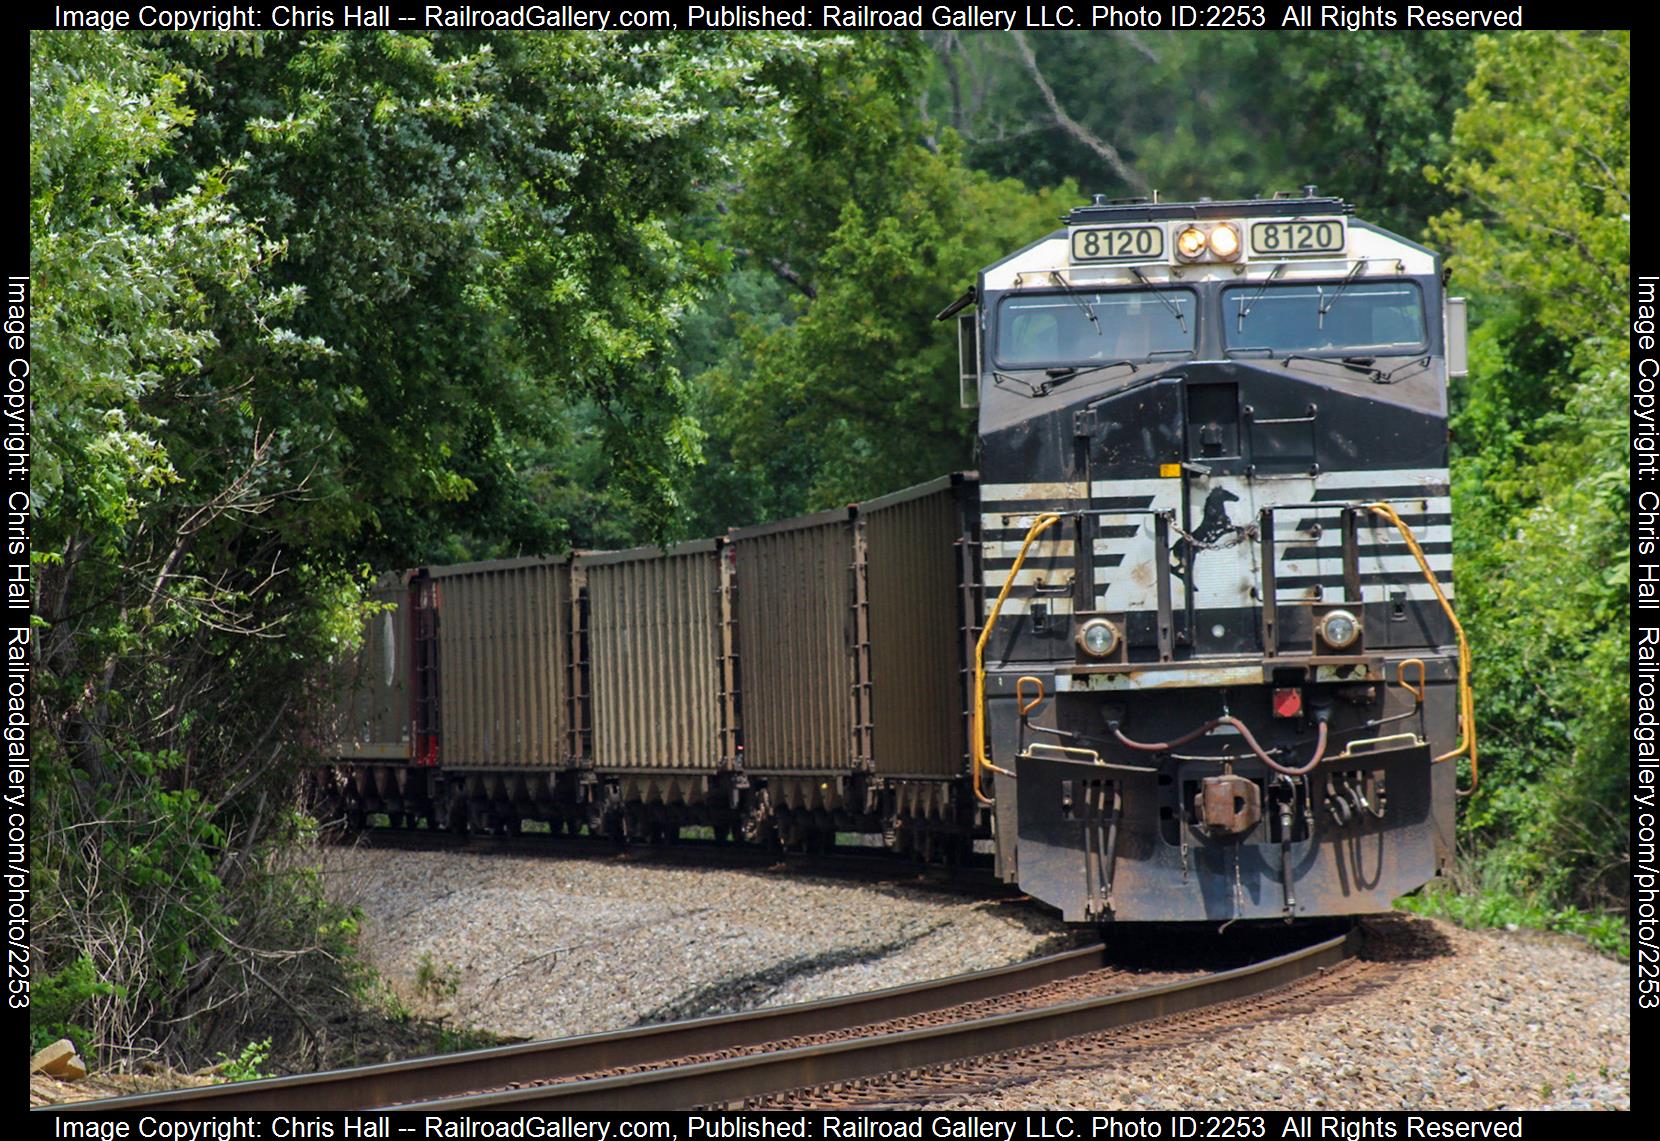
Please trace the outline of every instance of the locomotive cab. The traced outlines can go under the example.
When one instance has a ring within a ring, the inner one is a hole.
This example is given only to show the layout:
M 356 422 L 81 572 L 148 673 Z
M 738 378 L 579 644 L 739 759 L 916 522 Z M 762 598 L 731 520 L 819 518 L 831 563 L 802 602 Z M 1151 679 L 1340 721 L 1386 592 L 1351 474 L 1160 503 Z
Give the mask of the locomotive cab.
M 1462 366 L 1462 306 L 1446 300 L 1437 254 L 1353 217 L 1351 206 L 1309 191 L 1303 198 L 1194 203 L 1096 203 L 1073 210 L 1063 228 L 982 271 L 960 329 L 964 398 L 979 403 L 982 625 L 976 663 L 977 783 L 991 813 L 1000 875 L 1076 920 L 1225 920 L 1376 912 L 1432 877 L 1451 856 L 1457 757 L 1467 749 L 1468 661 L 1453 611 L 1446 385 Z

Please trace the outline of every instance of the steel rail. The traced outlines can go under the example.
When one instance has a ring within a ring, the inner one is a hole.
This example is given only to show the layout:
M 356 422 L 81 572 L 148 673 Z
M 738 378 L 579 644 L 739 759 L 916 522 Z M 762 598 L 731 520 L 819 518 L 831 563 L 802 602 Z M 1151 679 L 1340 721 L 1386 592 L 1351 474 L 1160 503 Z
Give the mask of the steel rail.
M 226 1110 L 360 1110 L 393 1106 L 516 1083 L 545 1082 L 584 1073 L 663 1062 L 692 1055 L 866 1025 L 1009 994 L 1108 966 L 1104 944 L 1096 944 L 1012 965 L 838 998 L 635 1028 L 300 1075 L 36 1107 L 37 1111 Z
M 685 1109 L 703 1105 L 720 1106 L 757 1096 L 1036 1046 L 1259 994 L 1327 970 L 1355 954 L 1359 934 L 1353 931 L 1299 951 L 1192 981 L 1155 986 L 1131 992 L 941 1026 L 616 1076 L 405 1103 L 396 1108 L 425 1111 L 472 1110 Z

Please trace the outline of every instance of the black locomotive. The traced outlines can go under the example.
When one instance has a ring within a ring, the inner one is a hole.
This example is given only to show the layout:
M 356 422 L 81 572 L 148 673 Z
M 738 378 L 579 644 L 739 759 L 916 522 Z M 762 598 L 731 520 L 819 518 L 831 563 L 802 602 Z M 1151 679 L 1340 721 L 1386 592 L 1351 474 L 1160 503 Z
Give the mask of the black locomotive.
M 1431 877 L 1451 853 L 1456 756 L 1471 755 L 1467 654 L 1452 611 L 1446 393 L 1449 362 L 1462 367 L 1463 306 L 1445 299 L 1439 258 L 1424 248 L 1352 218 L 1347 204 L 1309 192 L 1303 198 L 1174 204 L 1101 202 L 1072 211 L 1066 227 L 982 272 L 960 325 L 966 394 L 980 399 L 982 580 L 990 600 L 975 666 L 991 758 L 976 758 L 976 773 L 991 771 L 1002 874 L 1076 919 L 1228 919 L 1375 912 Z

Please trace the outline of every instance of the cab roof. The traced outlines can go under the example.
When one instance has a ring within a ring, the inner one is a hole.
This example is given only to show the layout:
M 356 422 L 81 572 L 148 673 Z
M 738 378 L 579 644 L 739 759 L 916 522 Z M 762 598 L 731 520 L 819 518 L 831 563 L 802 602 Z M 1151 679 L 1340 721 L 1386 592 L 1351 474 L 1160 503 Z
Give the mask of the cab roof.
M 1338 198 L 1307 195 L 1236 200 L 1186 202 L 1154 202 L 1143 199 L 1109 201 L 1098 194 L 1093 203 L 1074 208 L 1063 220 L 1070 226 L 1120 222 L 1277 217 L 1352 215 L 1355 207 Z

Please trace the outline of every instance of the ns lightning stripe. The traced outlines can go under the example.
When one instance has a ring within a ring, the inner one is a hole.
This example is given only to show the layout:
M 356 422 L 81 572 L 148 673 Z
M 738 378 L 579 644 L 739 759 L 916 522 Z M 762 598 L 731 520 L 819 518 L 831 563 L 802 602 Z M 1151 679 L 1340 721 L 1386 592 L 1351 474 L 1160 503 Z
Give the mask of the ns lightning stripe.
M 1088 484 L 1090 522 L 1092 577 L 1099 592 L 1096 607 L 1109 611 L 1136 612 L 1157 609 L 1157 559 L 1170 559 L 1172 604 L 1185 609 L 1190 577 L 1196 611 L 1260 606 L 1262 543 L 1255 533 L 1264 509 L 1273 508 L 1277 596 L 1286 604 L 1343 589 L 1342 509 L 1345 504 L 1379 500 L 1391 502 L 1420 543 L 1432 572 L 1451 597 L 1452 527 L 1446 468 L 1427 468 L 1284 475 L 1098 480 Z M 1073 501 L 1084 491 L 1081 483 L 983 485 L 982 491 L 985 585 L 1000 590 L 1029 528 L 1041 510 L 1078 510 L 1071 502 L 1051 502 L 1035 508 L 1027 495 L 1046 491 Z M 1396 528 L 1379 515 L 1358 520 L 1358 566 L 1363 602 L 1431 601 L 1433 591 Z M 1034 543 L 1014 589 L 1068 582 L 1074 572 L 1074 540 L 1045 538 Z M 1184 519 L 1192 541 L 1170 527 L 1167 551 L 1157 552 L 1155 512 L 1164 512 L 1178 522 Z M 1052 596 L 1033 600 L 1047 605 L 1052 613 L 1070 612 L 1070 599 Z M 1008 496 L 1008 513 L 998 510 L 997 496 Z
M 1058 572 L 1024 566 L 1015 576 L 1016 587 L 1042 585 L 1048 587 L 1054 587 L 1070 581 L 1072 577 L 1071 568 Z M 986 570 L 983 576 L 984 585 L 989 589 L 1000 589 L 1009 580 L 1010 571 L 1005 570 Z
M 1073 559 L 1075 552 L 1075 543 L 1072 539 L 1060 540 L 1039 539 L 1032 544 L 1027 553 L 1028 560 L 1058 558 Z M 1011 562 L 1018 556 L 1023 539 L 998 539 L 985 541 L 982 548 L 982 555 L 988 562 L 1005 560 Z
M 1085 483 L 1081 481 L 1064 481 L 1015 484 L 980 484 L 980 498 L 983 506 L 995 503 L 1014 502 L 1022 503 L 1055 499 L 1084 499 L 1088 493 Z
M 1069 595 L 1043 598 L 1025 598 L 1011 597 L 1006 600 L 1000 612 L 1000 618 L 1029 614 L 1033 604 L 1044 606 L 1049 615 L 1069 615 L 1073 613 L 1073 603 Z M 989 613 L 992 600 L 988 598 L 985 610 Z
M 1262 490 L 1281 485 L 1296 486 L 1305 493 L 1299 499 L 1306 501 L 1444 498 L 1448 495 L 1449 477 L 1446 468 L 1324 471 L 1315 474 L 1289 473 L 1284 475 L 1220 476 L 1192 480 L 1193 492 L 1199 498 L 1211 486 L 1253 484 Z M 1167 489 L 1179 490 L 1184 481 L 1176 478 L 1145 478 L 1122 480 L 1096 480 L 1089 485 L 1090 494 L 1096 498 L 1118 495 L 1149 495 L 1162 498 Z M 1292 498 L 1259 493 L 1257 498 L 1275 498 L 1288 503 Z M 1314 492 L 1308 495 L 1310 480 Z

